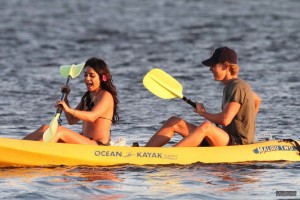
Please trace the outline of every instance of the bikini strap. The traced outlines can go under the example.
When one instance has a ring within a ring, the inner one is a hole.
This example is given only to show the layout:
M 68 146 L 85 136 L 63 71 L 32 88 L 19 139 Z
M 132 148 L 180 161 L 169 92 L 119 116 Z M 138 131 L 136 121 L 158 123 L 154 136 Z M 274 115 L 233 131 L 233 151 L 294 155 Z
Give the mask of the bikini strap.
M 111 121 L 113 120 L 108 118 L 103 117 L 99 117 L 99 118 Z

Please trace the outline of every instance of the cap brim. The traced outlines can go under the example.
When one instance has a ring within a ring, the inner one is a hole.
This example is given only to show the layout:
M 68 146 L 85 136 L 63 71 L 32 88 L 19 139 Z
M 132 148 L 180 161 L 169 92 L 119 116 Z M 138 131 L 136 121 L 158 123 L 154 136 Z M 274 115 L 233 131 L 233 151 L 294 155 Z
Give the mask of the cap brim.
M 209 67 L 215 64 L 216 64 L 212 58 L 202 61 L 202 64 Z

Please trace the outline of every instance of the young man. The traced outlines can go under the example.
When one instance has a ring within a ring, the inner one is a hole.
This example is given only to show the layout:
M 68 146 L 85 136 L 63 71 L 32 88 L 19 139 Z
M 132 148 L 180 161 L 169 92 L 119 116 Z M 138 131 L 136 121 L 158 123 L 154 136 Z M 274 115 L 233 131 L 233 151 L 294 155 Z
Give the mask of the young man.
M 225 86 L 223 91 L 222 110 L 221 112 L 215 114 L 206 112 L 204 105 L 197 102 L 195 112 L 206 119 L 203 123 L 197 126 L 177 117 L 170 117 L 159 130 L 151 138 L 146 145 L 147 147 L 162 146 L 169 142 L 176 132 L 184 138 L 174 146 L 199 146 L 203 140 L 206 140 L 210 146 L 215 146 L 238 145 L 253 143 L 255 132 L 255 122 L 257 113 L 261 102 L 260 98 L 245 81 L 238 78 L 239 67 L 237 64 L 237 55 L 235 51 L 227 47 L 222 47 L 217 49 L 216 49 L 210 58 L 202 62 L 202 64 L 209 67 L 216 81 L 222 82 Z M 219 127 L 214 124 L 216 124 L 223 126 Z

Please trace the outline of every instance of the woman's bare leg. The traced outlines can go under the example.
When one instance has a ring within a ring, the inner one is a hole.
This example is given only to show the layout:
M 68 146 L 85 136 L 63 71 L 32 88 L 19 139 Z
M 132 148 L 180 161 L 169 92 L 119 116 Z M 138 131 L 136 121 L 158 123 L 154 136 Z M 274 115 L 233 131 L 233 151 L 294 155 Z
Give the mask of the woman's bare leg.
M 62 126 L 59 126 L 57 132 L 51 140 L 50 142 L 55 142 L 59 140 L 61 140 L 65 142 L 66 143 L 78 144 L 82 144 L 97 145 L 97 142 L 86 137 L 80 134 Z
M 79 144 L 97 144 L 96 142 L 73 131 L 69 129 L 62 126 L 59 126 L 57 132 L 51 140 L 50 142 L 57 142 L 57 141 L 61 142 Z M 42 141 L 44 132 L 48 129 L 49 126 L 47 125 L 42 125 L 41 127 L 32 133 L 29 134 L 24 137 L 23 140 L 27 140 Z
M 43 137 L 43 133 L 47 130 L 49 126 L 47 125 L 42 125 L 42 126 L 32 133 L 29 134 L 24 137 L 23 140 L 31 140 L 38 141 L 42 141 Z

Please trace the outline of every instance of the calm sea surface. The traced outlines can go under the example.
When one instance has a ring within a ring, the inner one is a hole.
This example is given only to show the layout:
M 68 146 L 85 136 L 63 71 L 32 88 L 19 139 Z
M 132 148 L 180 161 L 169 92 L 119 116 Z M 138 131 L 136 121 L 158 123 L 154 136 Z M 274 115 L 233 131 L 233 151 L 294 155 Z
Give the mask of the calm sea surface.
M 266 134 L 278 139 L 289 138 L 299 139 L 300 127 L 300 50 L 300 1 L 294 0 L 175 0 L 162 0 L 142 1 L 138 0 L 84 1 L 77 0 L 69 1 L 0 0 L 0 131 L 0 137 L 20 138 L 36 129 L 41 125 L 49 123 L 55 111 L 54 104 L 60 95 L 60 87 L 66 82 L 59 74 L 59 66 L 64 64 L 81 63 L 93 56 L 100 57 L 108 63 L 119 94 L 121 123 L 113 128 L 113 138 L 124 137 L 129 145 L 136 141 L 143 145 L 168 117 L 175 115 L 197 124 L 204 120 L 195 114 L 190 106 L 179 100 L 163 100 L 150 94 L 142 85 L 143 76 L 152 68 L 157 67 L 164 69 L 183 84 L 185 97 L 204 103 L 209 112 L 220 112 L 221 99 L 223 86 L 214 81 L 207 68 L 201 66 L 201 61 L 209 56 L 214 48 L 227 45 L 237 50 L 239 57 L 240 77 L 249 82 L 253 88 L 263 99 L 257 122 L 257 135 Z M 7 199 L 250 199 L 287 199 L 287 197 L 276 197 L 276 191 L 297 191 L 297 196 L 292 198 L 300 198 L 300 163 L 257 163 L 233 165 L 211 165 L 197 164 L 186 166 L 149 166 L 145 167 L 127 166 L 106 168 L 72 167 L 44 168 L 0 168 L 0 199 Z M 71 81 L 72 92 L 70 96 L 71 105 L 75 107 L 85 90 L 82 76 Z M 78 131 L 81 125 L 75 125 L 73 129 Z M 175 137 L 170 143 L 178 141 L 180 137 Z

